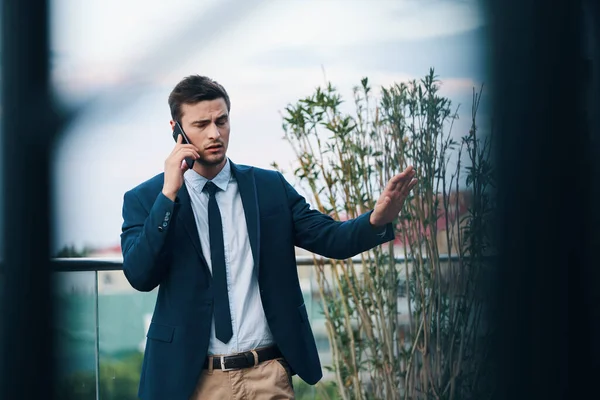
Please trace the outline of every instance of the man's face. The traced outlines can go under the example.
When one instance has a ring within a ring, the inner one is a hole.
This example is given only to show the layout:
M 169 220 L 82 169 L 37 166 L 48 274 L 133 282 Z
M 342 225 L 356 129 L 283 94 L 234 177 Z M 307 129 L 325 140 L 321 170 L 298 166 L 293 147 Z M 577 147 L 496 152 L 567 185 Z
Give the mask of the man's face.
M 197 147 L 201 159 L 195 160 L 200 164 L 206 166 L 217 166 L 225 161 L 230 131 L 229 117 L 227 107 L 224 99 L 220 99 L 202 101 L 192 105 L 188 104 L 182 104 L 181 108 L 182 116 L 180 122 L 184 131 L 191 143 Z M 171 121 L 172 127 L 175 123 Z

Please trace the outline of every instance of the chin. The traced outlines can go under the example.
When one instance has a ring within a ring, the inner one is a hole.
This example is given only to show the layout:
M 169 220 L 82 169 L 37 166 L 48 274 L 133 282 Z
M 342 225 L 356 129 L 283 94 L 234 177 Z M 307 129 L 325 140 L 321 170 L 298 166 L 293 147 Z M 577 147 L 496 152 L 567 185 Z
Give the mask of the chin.
M 197 162 L 207 167 L 216 166 L 224 162 L 226 158 L 226 154 L 222 154 L 224 155 L 215 156 L 208 159 L 204 158 L 199 160 L 197 160 Z

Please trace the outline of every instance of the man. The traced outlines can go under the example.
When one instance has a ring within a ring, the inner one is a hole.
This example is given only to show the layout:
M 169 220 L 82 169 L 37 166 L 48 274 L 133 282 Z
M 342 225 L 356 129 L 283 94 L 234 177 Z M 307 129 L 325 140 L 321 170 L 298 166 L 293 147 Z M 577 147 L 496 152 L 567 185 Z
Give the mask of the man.
M 396 218 L 409 192 L 416 182 L 414 170 L 410 167 L 390 180 L 373 210 L 353 220 L 339 222 L 310 208 L 303 197 L 277 172 L 235 164 L 226 157 L 230 133 L 230 100 L 223 86 L 206 77 L 190 76 L 178 83 L 169 96 L 173 130 L 179 124 L 190 141 L 187 145 L 180 134 L 174 149 L 165 161 L 164 172 L 124 194 L 122 244 L 124 273 L 133 287 L 141 291 L 149 291 L 159 286 L 156 306 L 148 333 L 139 392 L 140 398 L 153 400 L 216 399 L 294 399 L 291 376 L 297 374 L 310 385 L 322 378 L 322 370 L 299 284 L 294 245 L 330 258 L 345 259 L 393 239 L 392 221 Z M 190 170 L 186 161 L 195 161 Z

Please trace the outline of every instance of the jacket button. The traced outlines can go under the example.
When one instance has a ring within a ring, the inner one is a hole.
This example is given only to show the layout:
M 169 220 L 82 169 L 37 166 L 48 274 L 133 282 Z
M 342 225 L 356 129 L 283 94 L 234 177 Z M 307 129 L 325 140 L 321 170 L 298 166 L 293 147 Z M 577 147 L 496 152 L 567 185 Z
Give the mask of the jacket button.
M 159 226 L 158 229 L 159 232 L 162 232 L 163 231 L 163 227 L 161 226 Z

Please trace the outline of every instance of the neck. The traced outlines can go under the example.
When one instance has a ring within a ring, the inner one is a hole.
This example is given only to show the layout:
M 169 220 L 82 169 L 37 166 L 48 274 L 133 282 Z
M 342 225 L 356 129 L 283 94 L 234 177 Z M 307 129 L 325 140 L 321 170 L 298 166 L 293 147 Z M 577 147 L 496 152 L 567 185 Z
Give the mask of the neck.
M 226 157 L 222 162 L 216 165 L 204 165 L 198 162 L 194 162 L 193 170 L 200 175 L 209 180 L 211 180 L 217 176 L 221 171 L 224 167 L 227 161 Z

